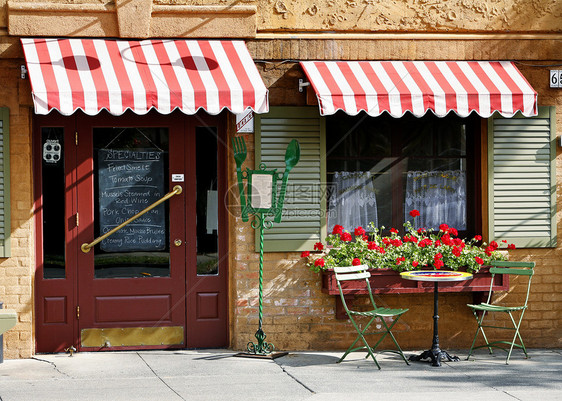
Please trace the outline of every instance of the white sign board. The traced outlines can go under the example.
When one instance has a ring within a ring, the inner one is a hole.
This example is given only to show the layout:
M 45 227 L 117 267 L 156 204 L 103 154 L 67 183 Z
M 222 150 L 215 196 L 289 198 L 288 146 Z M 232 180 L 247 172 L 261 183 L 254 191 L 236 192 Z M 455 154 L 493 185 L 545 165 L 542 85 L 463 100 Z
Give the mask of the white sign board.
M 254 115 L 252 109 L 246 109 L 245 111 L 236 115 L 236 132 L 241 133 L 254 133 Z
M 251 206 L 255 209 L 267 209 L 271 208 L 272 204 L 272 184 L 273 176 L 270 174 L 252 174 L 252 181 Z
M 172 174 L 172 182 L 184 182 L 184 174 Z

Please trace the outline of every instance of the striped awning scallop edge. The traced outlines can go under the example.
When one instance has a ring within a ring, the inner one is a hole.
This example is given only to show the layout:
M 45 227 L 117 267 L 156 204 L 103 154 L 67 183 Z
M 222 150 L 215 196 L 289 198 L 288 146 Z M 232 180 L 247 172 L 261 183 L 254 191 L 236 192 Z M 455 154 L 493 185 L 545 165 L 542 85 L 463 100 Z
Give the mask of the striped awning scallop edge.
M 400 117 L 409 111 L 414 115 L 420 117 L 430 110 L 436 115 L 442 117 L 453 111 L 461 117 L 467 117 L 472 111 L 486 118 L 497 112 L 506 117 L 512 117 L 519 111 L 525 116 L 537 116 L 537 93 L 531 86 L 513 63 L 508 61 L 305 61 L 300 63 L 317 96 L 321 115 L 330 115 L 342 110 L 348 114 L 355 115 L 362 111 L 371 116 L 377 116 L 385 112 L 395 117 Z
M 161 114 L 168 114 L 177 109 L 190 115 L 202 108 L 210 114 L 217 114 L 226 108 L 235 113 L 240 113 L 249 108 L 258 113 L 268 112 L 268 92 L 254 63 L 243 41 L 209 40 L 171 40 L 161 39 L 134 41 L 102 39 L 52 38 L 21 38 L 31 83 L 35 112 L 39 114 L 46 114 L 55 109 L 64 115 L 69 115 L 79 109 L 90 115 L 94 115 L 105 109 L 114 115 L 121 115 L 128 109 L 141 116 L 154 108 Z

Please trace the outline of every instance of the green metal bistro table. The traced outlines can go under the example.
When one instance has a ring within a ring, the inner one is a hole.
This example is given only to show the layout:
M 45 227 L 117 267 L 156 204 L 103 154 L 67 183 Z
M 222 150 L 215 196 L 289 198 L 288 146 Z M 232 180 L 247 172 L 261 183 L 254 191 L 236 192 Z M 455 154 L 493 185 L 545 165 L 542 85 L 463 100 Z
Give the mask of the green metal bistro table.
M 472 279 L 472 274 L 464 272 L 446 271 L 423 270 L 421 271 L 410 271 L 400 273 L 401 277 L 405 279 L 419 281 L 429 281 L 434 282 L 434 311 L 433 340 L 431 349 L 425 351 L 419 355 L 411 355 L 409 361 L 418 361 L 424 359 L 431 358 L 432 365 L 437 367 L 441 366 L 441 360 L 454 361 L 459 361 L 459 357 L 449 355 L 449 353 L 440 349 L 438 330 L 438 286 L 439 282 L 458 281 L 462 281 Z

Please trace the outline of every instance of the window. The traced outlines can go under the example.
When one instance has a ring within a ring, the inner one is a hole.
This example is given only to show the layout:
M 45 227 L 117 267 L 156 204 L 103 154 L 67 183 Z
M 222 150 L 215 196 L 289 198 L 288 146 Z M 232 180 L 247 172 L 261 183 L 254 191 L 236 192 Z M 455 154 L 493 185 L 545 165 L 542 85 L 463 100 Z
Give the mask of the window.
M 418 227 L 437 228 L 442 222 L 456 228 L 461 235 L 472 235 L 478 230 L 475 218 L 479 197 L 480 155 L 479 151 L 481 119 L 477 116 L 462 118 L 452 114 L 441 119 L 429 113 L 420 119 L 408 113 L 399 119 L 386 115 L 374 118 L 363 115 L 350 116 L 340 112 L 327 118 L 326 129 L 326 144 L 328 196 L 328 233 L 336 223 L 351 231 L 358 226 L 368 227 L 371 221 L 377 226 L 401 228 L 412 209 L 417 209 L 422 213 L 416 222 Z

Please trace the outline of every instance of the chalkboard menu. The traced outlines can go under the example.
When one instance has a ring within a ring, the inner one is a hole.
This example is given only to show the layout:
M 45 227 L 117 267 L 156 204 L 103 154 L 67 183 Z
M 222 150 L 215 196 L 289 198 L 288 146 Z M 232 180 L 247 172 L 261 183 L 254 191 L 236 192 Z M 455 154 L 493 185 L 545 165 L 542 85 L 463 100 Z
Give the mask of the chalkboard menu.
M 102 149 L 98 150 L 99 220 L 100 235 L 104 234 L 144 209 L 165 195 L 164 162 L 164 152 L 153 149 Z M 161 204 L 105 239 L 100 244 L 101 250 L 108 252 L 143 251 L 165 250 L 166 244 L 165 205 Z

